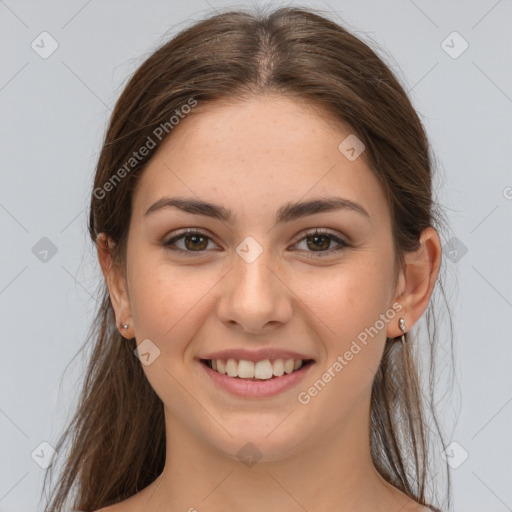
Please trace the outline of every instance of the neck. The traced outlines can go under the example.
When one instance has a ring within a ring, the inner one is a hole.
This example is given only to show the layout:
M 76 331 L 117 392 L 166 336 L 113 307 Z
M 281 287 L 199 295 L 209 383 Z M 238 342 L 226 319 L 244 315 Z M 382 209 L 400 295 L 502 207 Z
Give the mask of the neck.
M 234 459 L 205 442 L 179 422 L 166 410 L 167 447 L 165 468 L 160 477 L 144 491 L 145 505 L 140 509 L 153 512 L 167 512 L 171 510 L 220 512 L 227 510 L 243 510 L 249 512 L 265 510 L 292 510 L 314 512 L 328 510 L 338 510 L 346 512 L 372 512 L 410 501 L 381 477 L 376 470 L 371 459 L 369 432 L 369 403 L 364 403 L 337 431 L 313 440 L 309 446 L 292 455 L 275 460 L 267 460 L 263 457 L 253 464 Z

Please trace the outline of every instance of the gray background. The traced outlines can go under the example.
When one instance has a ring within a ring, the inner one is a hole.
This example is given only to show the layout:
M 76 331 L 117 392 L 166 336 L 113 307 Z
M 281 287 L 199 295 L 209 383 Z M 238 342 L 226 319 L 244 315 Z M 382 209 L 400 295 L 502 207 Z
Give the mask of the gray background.
M 0 511 L 42 510 L 39 498 L 44 470 L 37 464 L 50 450 L 44 443 L 54 444 L 69 416 L 85 361 L 78 356 L 63 373 L 83 342 L 97 304 L 93 296 L 101 276 L 94 251 L 86 236 L 86 210 L 93 172 L 108 116 L 127 78 L 153 49 L 191 21 L 227 4 L 220 0 L 189 0 L 183 3 L 158 1 L 46 1 L 0 0 L 0 106 L 1 110 L 0 267 L 1 360 L 0 387 Z M 510 435 L 512 419 L 511 335 L 512 293 L 511 249 L 512 185 L 510 138 L 512 119 L 512 77 L 510 57 L 512 48 L 512 0 L 453 1 L 397 0 L 383 2 L 339 1 L 306 3 L 334 14 L 348 28 L 376 48 L 405 84 L 429 134 L 438 162 L 437 187 L 451 224 L 451 235 L 445 237 L 448 281 L 455 328 L 456 380 L 442 412 L 449 441 L 455 441 L 450 454 L 456 512 L 503 512 L 512 510 L 512 443 Z M 51 50 L 51 40 L 40 33 L 47 31 L 59 46 L 47 59 L 39 53 Z

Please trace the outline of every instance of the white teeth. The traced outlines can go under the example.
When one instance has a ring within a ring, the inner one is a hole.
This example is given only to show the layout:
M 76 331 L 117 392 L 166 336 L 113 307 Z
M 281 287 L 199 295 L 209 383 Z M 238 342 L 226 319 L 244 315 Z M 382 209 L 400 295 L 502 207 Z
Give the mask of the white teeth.
M 225 375 L 226 373 L 225 365 L 223 360 L 216 360 L 216 364 L 218 373 Z M 212 362 L 213 363 L 213 359 Z M 213 364 L 211 365 L 213 366 Z
M 251 361 L 244 360 L 240 360 L 239 362 L 238 371 L 238 376 L 242 378 L 254 378 L 255 376 L 255 364 Z
M 226 361 L 221 359 L 211 360 L 211 367 L 220 374 L 247 379 L 253 379 L 266 380 L 270 379 L 274 376 L 279 377 L 285 373 L 289 374 L 300 369 L 303 365 L 302 360 L 287 359 L 265 360 L 256 362 L 245 360 L 238 360 L 231 358 Z
M 226 372 L 229 377 L 236 377 L 238 374 L 238 361 L 234 359 L 228 359 L 226 363 Z
M 293 372 L 294 366 L 294 360 L 292 359 L 286 359 L 284 363 L 284 372 L 288 374 Z
M 258 361 L 255 365 L 255 378 L 264 380 L 272 378 L 273 374 L 272 363 L 268 360 Z
M 273 362 L 273 374 L 276 376 L 282 376 L 284 373 L 284 363 L 282 359 L 278 359 Z

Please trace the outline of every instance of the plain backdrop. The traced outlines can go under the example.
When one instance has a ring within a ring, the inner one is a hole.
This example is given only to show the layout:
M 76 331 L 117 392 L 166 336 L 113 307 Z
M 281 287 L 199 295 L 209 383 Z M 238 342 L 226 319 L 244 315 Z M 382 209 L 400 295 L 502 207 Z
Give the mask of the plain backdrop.
M 97 306 L 94 296 L 101 275 L 93 247 L 86 233 L 86 216 L 93 172 L 109 114 L 128 77 L 155 48 L 191 22 L 219 8 L 250 5 L 213 0 L 163 1 L 77 0 L 67 1 L 0 0 L 0 155 L 0 310 L 1 346 L 0 399 L 0 512 L 41 510 L 40 495 L 45 461 L 69 417 L 86 361 L 75 355 L 82 345 Z M 427 129 L 437 161 L 436 188 L 450 220 L 451 231 L 444 241 L 455 333 L 456 379 L 442 413 L 449 437 L 456 512 L 503 512 L 512 510 L 512 386 L 511 367 L 512 267 L 512 157 L 510 151 L 512 127 L 512 0 L 453 1 L 397 0 L 385 1 L 333 0 L 329 3 L 312 1 L 303 4 L 322 9 L 375 48 L 402 80 Z

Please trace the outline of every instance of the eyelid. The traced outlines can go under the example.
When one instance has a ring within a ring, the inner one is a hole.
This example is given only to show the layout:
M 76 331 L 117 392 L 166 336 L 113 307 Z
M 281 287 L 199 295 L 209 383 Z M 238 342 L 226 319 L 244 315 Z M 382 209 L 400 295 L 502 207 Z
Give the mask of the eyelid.
M 206 231 L 201 228 L 184 228 L 181 230 L 179 230 L 172 235 L 168 240 L 164 240 L 162 244 L 164 248 L 176 253 L 186 254 L 186 256 L 203 253 L 208 251 L 197 251 L 195 254 L 195 251 L 188 251 L 173 247 L 172 246 L 171 242 L 175 242 L 187 236 L 197 235 L 202 236 L 210 241 L 214 243 L 218 246 L 213 237 L 210 233 Z
M 341 252 L 346 248 L 351 247 L 351 243 L 346 240 L 344 236 L 332 231 L 327 228 L 313 228 L 305 231 L 300 234 L 297 239 L 291 246 L 294 246 L 311 236 L 327 236 L 339 246 L 337 247 L 323 251 L 304 251 L 293 249 L 295 251 L 304 252 L 306 257 L 308 257 L 316 259 L 329 256 Z
M 344 239 L 344 235 L 337 232 L 333 231 L 328 228 L 310 228 L 303 231 L 297 235 L 296 241 L 292 244 L 294 245 L 301 241 L 305 238 L 311 236 L 319 235 L 319 236 L 323 235 L 327 235 L 335 239 L 339 239 L 348 244 L 348 241 Z
M 296 241 L 291 245 L 294 246 L 311 236 L 326 236 L 339 245 L 337 247 L 323 251 L 307 251 L 292 249 L 299 252 L 307 253 L 306 257 L 319 258 L 340 252 L 344 249 L 351 247 L 351 243 L 346 240 L 344 236 L 334 232 L 327 228 L 311 228 L 304 231 L 297 236 Z M 186 256 L 193 256 L 208 252 L 207 250 L 197 251 L 190 251 L 172 247 L 172 243 L 187 236 L 198 235 L 208 239 L 217 245 L 212 235 L 201 228 L 185 228 L 174 233 L 172 237 L 161 243 L 165 248 L 173 252 L 182 254 Z

